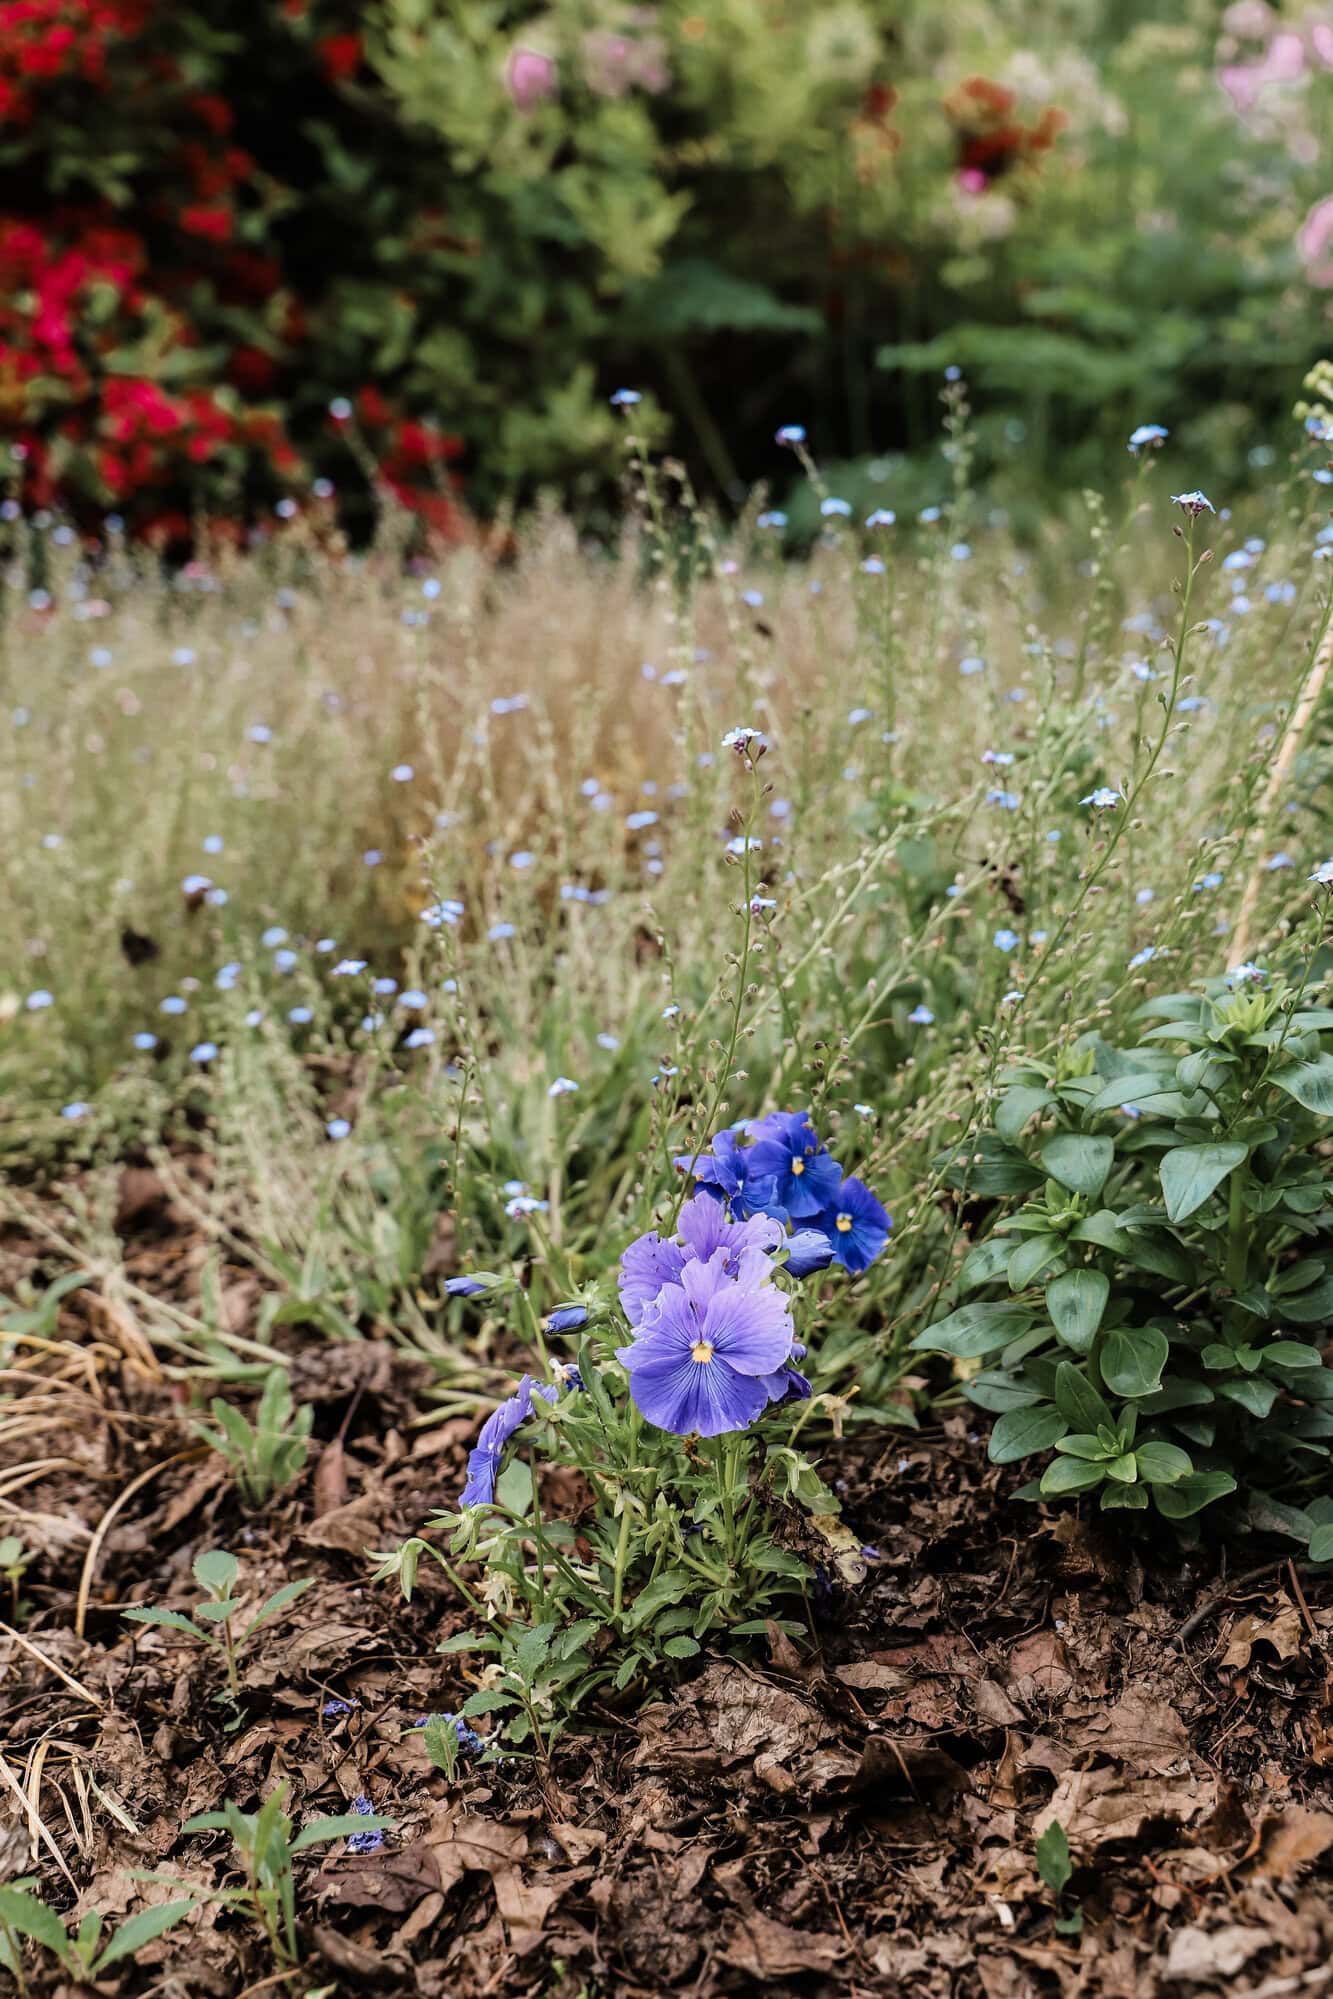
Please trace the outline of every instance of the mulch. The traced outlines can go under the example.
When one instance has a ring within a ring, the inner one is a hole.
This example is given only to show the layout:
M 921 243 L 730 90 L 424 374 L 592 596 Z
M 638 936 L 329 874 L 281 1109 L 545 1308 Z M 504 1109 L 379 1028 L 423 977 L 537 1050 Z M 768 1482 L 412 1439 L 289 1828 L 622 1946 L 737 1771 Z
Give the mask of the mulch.
M 0 1629 L 0 1880 L 32 1875 L 54 1906 L 119 1918 L 171 1889 L 128 1879 L 154 1869 L 212 1889 L 236 1880 L 223 1835 L 181 1836 L 181 1822 L 230 1798 L 246 1810 L 284 1780 L 295 1819 L 344 1811 L 363 1792 L 397 1825 L 379 1852 L 354 1856 L 342 1844 L 298 1860 L 305 1990 L 500 1999 L 679 1994 L 912 1995 L 912 1999 L 1154 1999 L 1157 1994 L 1283 1999 L 1333 1990 L 1333 1589 L 1258 1545 L 1230 1581 L 1216 1550 L 1102 1535 L 1095 1522 L 1018 1503 L 964 1414 L 923 1433 L 853 1435 L 824 1458 L 869 1563 L 863 1584 L 820 1586 L 813 1646 L 773 1633 L 751 1656 L 711 1653 L 637 1714 L 598 1709 L 557 1743 L 548 1774 L 524 1758 L 461 1766 L 453 1783 L 430 1767 L 416 1721 L 462 1703 L 476 1667 L 436 1649 L 461 1622 L 449 1585 L 425 1564 L 413 1603 L 370 1581 L 364 1550 L 390 1548 L 455 1498 L 473 1423 L 457 1418 L 422 1430 L 424 1370 L 390 1345 L 291 1338 L 295 1393 L 314 1405 L 317 1448 L 302 1481 L 259 1518 L 246 1518 L 216 1461 L 193 1449 L 181 1387 L 164 1378 L 127 1304 L 87 1289 L 67 1297 L 55 1347 L 11 1358 L 0 1415 L 0 1526 L 35 1549 L 20 1640 Z M 123 1622 L 130 1601 L 188 1608 L 194 1555 L 230 1547 L 253 1603 L 297 1575 L 317 1582 L 245 1655 L 240 1725 L 216 1701 L 216 1674 L 188 1639 Z M 108 1992 L 235 1996 L 273 1974 L 262 1938 L 214 1903 L 110 1975 Z M 208 1249 L 162 1222 L 161 1203 L 131 1266 L 145 1290 L 185 1296 Z M 1068 1834 L 1074 1874 L 1058 1906 L 1037 1872 L 1036 1840 L 1054 1819 Z M 41 1250 L 13 1234 L 0 1240 L 0 1292 Z M 37 1995 L 71 1989 L 48 1962 L 29 1983 Z M 238 1270 L 223 1284 L 242 1316 L 253 1302 Z

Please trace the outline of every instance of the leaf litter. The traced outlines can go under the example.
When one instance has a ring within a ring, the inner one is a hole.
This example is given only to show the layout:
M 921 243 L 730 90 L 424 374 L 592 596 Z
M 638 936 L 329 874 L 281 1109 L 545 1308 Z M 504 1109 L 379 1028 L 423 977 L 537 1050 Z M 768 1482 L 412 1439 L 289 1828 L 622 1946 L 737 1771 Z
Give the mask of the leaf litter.
M 311 1466 L 264 1514 L 246 1518 L 213 1461 L 190 1454 L 186 1416 L 170 1383 L 146 1370 L 134 1340 L 110 1341 L 94 1293 L 65 1300 L 65 1343 L 99 1346 L 95 1392 L 45 1428 L 46 1471 L 7 1499 L 7 1520 L 38 1552 L 21 1639 L 0 1630 L 0 1754 L 14 1781 L 0 1796 L 0 1879 L 32 1878 L 67 1917 L 98 1906 L 111 1920 L 174 1891 L 129 1876 L 164 1874 L 208 1890 L 235 1884 L 227 1843 L 179 1827 L 229 1797 L 247 1810 L 282 1780 L 297 1824 L 368 1796 L 397 1828 L 373 1854 L 335 1846 L 298 1860 L 298 1905 L 312 1986 L 455 1999 L 587 1999 L 614 1994 L 899 1994 L 919 1999 L 1111 1999 L 1224 1993 L 1233 1999 L 1297 1999 L 1333 1987 L 1333 1722 L 1329 1701 L 1333 1590 L 1308 1576 L 1298 1595 L 1283 1566 L 1228 1593 L 1211 1557 L 1170 1555 L 1156 1568 L 1068 1517 L 1053 1521 L 1009 1499 L 1010 1475 L 984 1463 L 956 1418 L 885 1453 L 853 1437 L 829 1451 L 847 1519 L 868 1555 L 862 1583 L 829 1578 L 812 1647 L 776 1628 L 750 1657 L 704 1656 L 693 1676 L 637 1712 L 597 1709 L 586 1732 L 562 1738 L 546 1781 L 526 1760 L 460 1764 L 452 1782 L 429 1765 L 417 1722 L 460 1705 L 474 1681 L 436 1646 L 459 1622 L 447 1585 L 426 1578 L 412 1605 L 370 1582 L 363 1550 L 399 1539 L 454 1495 L 471 1426 L 452 1422 L 413 1437 L 421 1367 L 385 1345 L 335 1346 L 284 1333 L 299 1396 L 317 1410 Z M 194 1556 L 218 1545 L 235 1550 L 254 1606 L 295 1576 L 316 1581 L 242 1656 L 242 1722 L 229 1731 L 201 1647 L 122 1620 L 130 1603 L 189 1605 Z M 232 1995 L 272 1974 L 256 1932 L 207 1902 L 118 1971 L 119 1991 Z M 1082 1936 L 1058 1933 L 1035 1842 L 1056 1821 L 1066 1834 Z M 196 1281 L 199 1263 L 170 1232 L 152 1245 L 168 1284 Z M 103 1532 L 77 1637 L 75 1602 L 99 1528 L 118 1494 L 158 1465 Z M 168 1228 L 166 1191 L 144 1179 L 125 1190 L 137 1215 Z M 1175 1638 L 1210 1594 L 1217 1606 L 1180 1646 Z M 34 1995 L 62 1990 L 48 1965 L 29 1978 Z

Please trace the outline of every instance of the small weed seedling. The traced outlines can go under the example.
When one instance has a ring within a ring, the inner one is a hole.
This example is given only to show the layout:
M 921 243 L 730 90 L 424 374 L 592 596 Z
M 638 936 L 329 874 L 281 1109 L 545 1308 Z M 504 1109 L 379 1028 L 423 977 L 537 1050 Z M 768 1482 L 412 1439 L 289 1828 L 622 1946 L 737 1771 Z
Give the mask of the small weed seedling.
M 218 1397 L 210 1405 L 216 1429 L 203 1422 L 195 1425 L 193 1432 L 220 1454 L 228 1463 L 243 1504 L 250 1510 L 259 1510 L 300 1475 L 308 1456 L 312 1411 L 308 1405 L 295 1410 L 285 1369 L 273 1367 L 267 1375 L 253 1426 L 242 1413 Z
M 23 1577 L 33 1558 L 19 1536 L 10 1534 L 0 1537 L 0 1573 L 9 1587 L 11 1621 L 16 1625 L 23 1621 L 30 1607 L 29 1603 L 19 1595 Z
M 284 1585 L 262 1605 L 242 1630 L 236 1631 L 233 1621 L 241 1601 L 232 1594 L 239 1570 L 235 1556 L 220 1549 L 199 1554 L 193 1565 L 193 1576 L 208 1596 L 191 1617 L 178 1612 L 150 1606 L 137 1606 L 123 1613 L 128 1621 L 182 1631 L 213 1650 L 224 1663 L 226 1678 L 225 1698 L 235 1707 L 240 1695 L 238 1663 L 241 1652 L 254 1634 L 293 1603 L 314 1582 L 312 1577 Z
M 1069 1844 L 1064 1828 L 1058 1820 L 1053 1820 L 1036 1841 L 1035 1854 L 1039 1875 L 1053 1896 L 1055 1905 L 1054 1928 L 1058 1934 L 1076 1937 L 1081 1935 L 1083 1927 L 1083 1912 L 1079 1902 L 1065 1902 L 1065 1893 L 1073 1872 Z
M 286 1785 L 280 1783 L 255 1813 L 246 1814 L 229 1800 L 221 1809 L 193 1816 L 182 1827 L 183 1835 L 216 1830 L 229 1833 L 246 1877 L 244 1886 L 216 1891 L 206 1897 L 245 1914 L 264 1930 L 279 1965 L 290 1966 L 298 1962 L 293 1861 L 303 1851 L 347 1837 L 391 1830 L 394 1823 L 372 1813 L 351 1813 L 314 1820 L 297 1830 L 285 1811 Z
M 25 1881 L 0 1885 L 0 1964 L 14 1979 L 20 1994 L 27 1991 L 21 1960 L 20 1937 L 32 1940 L 53 1954 L 80 1986 L 96 1978 L 175 1926 L 196 1905 L 193 1898 L 177 1900 L 142 1910 L 127 1920 L 102 1946 L 103 1917 L 95 1910 L 85 1915 L 75 1933 L 70 1934 L 60 1916 L 36 1895 Z

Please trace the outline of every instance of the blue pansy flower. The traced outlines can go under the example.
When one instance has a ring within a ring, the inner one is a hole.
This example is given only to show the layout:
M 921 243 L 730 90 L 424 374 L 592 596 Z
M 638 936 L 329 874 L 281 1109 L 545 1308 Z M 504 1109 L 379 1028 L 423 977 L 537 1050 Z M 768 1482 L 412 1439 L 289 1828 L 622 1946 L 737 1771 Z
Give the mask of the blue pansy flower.
M 816 1228 L 805 1228 L 793 1234 L 786 1242 L 787 1254 L 785 1268 L 792 1277 L 801 1278 L 825 1269 L 833 1259 L 833 1248 L 828 1236 Z
M 892 1218 L 871 1190 L 859 1179 L 850 1176 L 844 1179 L 833 1203 L 817 1219 L 816 1225 L 828 1236 L 834 1257 L 851 1272 L 861 1272 L 879 1257 L 886 1245 L 892 1226 Z
M 589 1316 L 587 1307 L 580 1305 L 568 1305 L 555 1308 L 546 1318 L 545 1325 L 547 1331 L 554 1334 L 573 1332 L 587 1324 Z
M 771 1400 L 768 1379 L 783 1370 L 794 1348 L 789 1301 L 770 1281 L 771 1263 L 761 1248 L 743 1250 L 734 1276 L 727 1273 L 725 1251 L 684 1265 L 678 1282 L 668 1284 L 658 1296 L 650 1323 L 632 1345 L 617 1351 L 630 1376 L 631 1395 L 642 1415 L 655 1426 L 676 1435 L 718 1436 L 749 1428 Z
M 748 1127 L 755 1142 L 749 1163 L 750 1173 L 765 1178 L 772 1176 L 776 1203 L 791 1217 L 798 1220 L 816 1214 L 834 1197 L 842 1171 L 814 1132 L 807 1113 L 774 1113 Z

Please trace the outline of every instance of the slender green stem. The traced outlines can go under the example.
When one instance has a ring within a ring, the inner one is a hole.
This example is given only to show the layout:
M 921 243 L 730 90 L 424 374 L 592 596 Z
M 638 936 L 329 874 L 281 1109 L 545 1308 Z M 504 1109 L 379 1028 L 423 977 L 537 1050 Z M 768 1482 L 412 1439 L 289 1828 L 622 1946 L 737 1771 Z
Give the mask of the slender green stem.
M 1249 1235 L 1247 1215 L 1244 1204 L 1244 1195 L 1248 1174 L 1247 1166 L 1242 1165 L 1231 1173 L 1229 1188 L 1228 1224 L 1225 1275 L 1227 1284 L 1234 1293 L 1244 1289 L 1248 1273 Z

